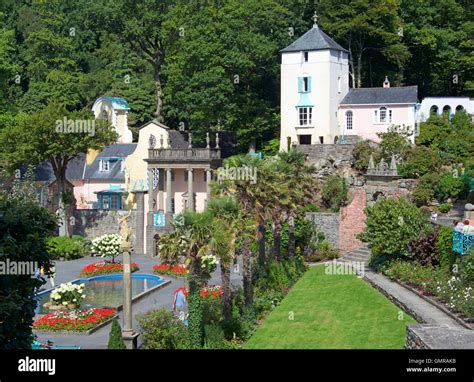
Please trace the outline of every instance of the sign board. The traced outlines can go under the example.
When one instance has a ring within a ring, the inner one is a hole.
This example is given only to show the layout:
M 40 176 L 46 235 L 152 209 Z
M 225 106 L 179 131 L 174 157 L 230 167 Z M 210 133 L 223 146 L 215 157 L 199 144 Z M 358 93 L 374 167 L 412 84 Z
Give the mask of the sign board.
M 153 217 L 153 226 L 155 227 L 164 228 L 166 223 L 166 221 L 164 212 L 160 211 L 156 211 L 158 212 L 154 212 Z

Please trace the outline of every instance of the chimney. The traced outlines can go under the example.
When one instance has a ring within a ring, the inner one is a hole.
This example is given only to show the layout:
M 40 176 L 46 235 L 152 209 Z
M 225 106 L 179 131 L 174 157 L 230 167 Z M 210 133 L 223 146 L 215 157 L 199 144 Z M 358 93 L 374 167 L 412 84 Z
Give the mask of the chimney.
M 390 81 L 389 83 L 388 78 L 389 77 L 385 76 L 385 79 L 383 83 L 383 88 L 390 88 Z

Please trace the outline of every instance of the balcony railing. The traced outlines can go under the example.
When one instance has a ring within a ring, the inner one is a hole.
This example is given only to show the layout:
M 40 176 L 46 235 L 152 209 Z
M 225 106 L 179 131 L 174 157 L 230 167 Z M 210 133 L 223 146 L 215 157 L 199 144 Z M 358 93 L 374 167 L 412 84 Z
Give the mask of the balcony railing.
M 191 148 L 189 149 L 148 149 L 148 158 L 150 159 L 180 161 L 195 161 L 220 159 L 220 150 L 212 148 Z
M 453 244 L 452 248 L 455 253 L 462 255 L 469 254 L 472 248 L 474 241 L 474 232 L 463 232 L 453 231 Z

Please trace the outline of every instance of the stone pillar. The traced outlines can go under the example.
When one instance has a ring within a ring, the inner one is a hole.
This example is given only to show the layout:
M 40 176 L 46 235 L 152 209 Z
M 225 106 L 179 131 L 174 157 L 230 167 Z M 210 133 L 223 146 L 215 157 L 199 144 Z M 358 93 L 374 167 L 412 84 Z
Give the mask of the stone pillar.
M 148 171 L 148 184 L 149 204 L 149 212 L 150 212 L 154 211 L 153 202 L 153 201 L 155 198 L 153 187 L 153 169 L 149 168 Z
M 190 168 L 186 171 L 188 171 L 188 208 L 190 211 L 194 211 L 194 199 L 193 180 L 193 170 L 194 169 Z
M 164 178 L 164 170 L 160 169 L 159 172 L 159 178 L 157 188 L 157 196 L 158 202 L 157 200 L 158 206 L 157 210 L 162 211 L 164 211 L 165 208 L 164 203 L 164 194 L 163 187 L 164 185 L 162 181 L 162 178 Z M 160 190 L 160 186 L 161 184 L 161 188 Z
M 135 252 L 138 254 L 144 254 L 144 234 L 145 230 L 144 213 L 144 195 L 145 191 L 134 191 L 133 193 L 135 194 L 137 207 L 136 220 L 136 231 Z
M 127 349 L 137 349 L 137 338 L 139 334 L 133 330 L 132 319 L 132 301 L 131 278 L 131 248 L 123 248 L 123 279 L 124 285 L 123 318 L 123 322 L 122 337 L 124 341 L 125 345 Z
M 172 184 L 171 179 L 172 175 L 172 171 L 169 167 L 167 170 L 166 168 L 166 213 L 171 214 L 172 214 Z
M 211 176 L 211 169 L 206 169 L 206 185 L 207 199 L 206 203 L 208 202 L 211 196 L 211 190 L 210 186 Z

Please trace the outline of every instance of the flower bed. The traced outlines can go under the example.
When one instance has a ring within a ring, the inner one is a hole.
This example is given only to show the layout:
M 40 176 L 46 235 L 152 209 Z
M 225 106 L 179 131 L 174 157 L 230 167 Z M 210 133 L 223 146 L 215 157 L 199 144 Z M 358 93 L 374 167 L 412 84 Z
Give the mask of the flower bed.
M 123 264 L 119 263 L 97 262 L 88 265 L 83 268 L 80 273 L 81 276 L 87 276 L 87 277 L 107 274 L 118 273 L 123 273 Z M 131 272 L 135 272 L 135 271 L 139 270 L 138 264 L 134 262 L 135 263 L 131 263 Z
M 214 285 L 210 286 L 202 287 L 200 291 L 200 296 L 203 298 L 215 299 L 220 298 L 223 292 L 222 291 L 222 287 L 219 285 Z M 182 287 L 178 289 L 174 292 L 176 293 L 181 290 L 183 290 L 187 298 L 189 291 L 187 288 Z
M 86 331 L 91 329 L 108 320 L 116 314 L 116 310 L 105 308 L 93 308 L 95 309 L 75 310 L 64 312 L 60 311 L 44 315 L 33 323 L 33 329 L 38 330 L 60 331 L 64 330 L 69 331 Z
M 186 277 L 188 273 L 188 269 L 182 264 L 173 265 L 167 264 L 158 264 L 154 266 L 153 267 L 153 272 L 157 274 L 164 275 L 170 275 L 178 277 Z
M 416 289 L 421 294 L 435 297 L 445 304 L 448 309 L 456 313 L 460 313 L 467 318 L 474 318 L 474 292 L 472 287 L 463 282 L 459 277 L 453 276 L 449 276 L 440 269 L 430 266 L 423 266 L 414 262 L 398 261 L 394 261 L 382 268 L 382 273 L 394 280 L 400 281 Z

